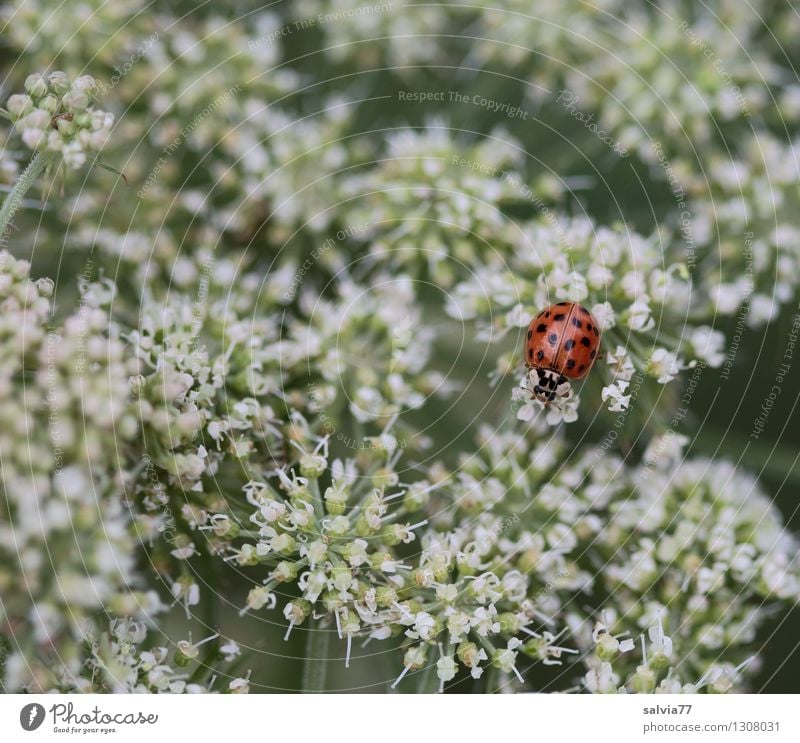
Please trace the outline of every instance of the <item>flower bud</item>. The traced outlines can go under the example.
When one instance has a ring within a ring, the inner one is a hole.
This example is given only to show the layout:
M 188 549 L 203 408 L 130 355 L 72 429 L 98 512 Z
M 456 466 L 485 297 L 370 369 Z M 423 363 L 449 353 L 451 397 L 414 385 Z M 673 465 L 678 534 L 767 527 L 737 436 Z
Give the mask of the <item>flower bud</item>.
M 649 666 L 643 665 L 639 665 L 634 675 L 631 680 L 631 686 L 634 691 L 638 693 L 650 693 L 655 689 L 656 683 L 656 677 L 654 672 Z
M 48 93 L 48 85 L 44 78 L 41 74 L 36 73 L 28 76 L 25 81 L 24 85 L 27 92 L 34 98 L 40 98 Z
M 271 574 L 272 579 L 279 582 L 288 582 L 292 581 L 297 577 L 298 571 L 296 563 L 287 561 L 280 561 L 273 570 Z
M 388 608 L 398 601 L 398 596 L 396 590 L 391 586 L 379 586 L 376 590 L 376 600 L 379 607 L 384 608 Z
M 307 601 L 303 599 L 295 599 L 288 603 L 287 603 L 284 609 L 283 616 L 294 624 L 301 624 L 307 617 L 311 610 L 311 604 Z
M 69 89 L 70 85 L 69 75 L 61 71 L 55 71 L 49 74 L 48 79 L 49 87 L 52 92 L 57 95 L 62 95 Z
M 322 602 L 325 609 L 329 614 L 332 614 L 344 607 L 345 603 L 339 594 L 333 591 L 325 591 L 322 596 Z
M 51 95 L 47 95 L 38 102 L 38 108 L 47 112 L 52 115 L 58 110 L 59 105 L 59 101 L 55 96 Z
M 403 503 L 406 509 L 410 512 L 414 512 L 420 510 L 426 506 L 430 499 L 429 483 L 425 481 L 421 481 L 412 484 L 404 496 Z
M 63 95 L 62 99 L 62 103 L 65 108 L 75 113 L 84 111 L 89 106 L 89 98 L 87 94 L 83 92 L 72 89 Z
M 505 612 L 497 615 L 497 620 L 500 624 L 502 633 L 511 636 L 516 635 L 520 630 L 521 622 L 517 616 L 511 612 Z
M 12 118 L 12 120 L 15 120 L 30 113 L 33 109 L 33 103 L 30 97 L 27 95 L 14 94 L 8 99 L 7 106 L 8 111 Z
M 290 554 L 295 552 L 297 548 L 297 543 L 294 537 L 287 533 L 281 533 L 272 540 L 271 545 L 273 551 L 284 554 Z
M 327 460 L 320 455 L 306 454 L 301 457 L 299 465 L 301 476 L 309 478 L 318 478 L 327 470 Z
M 348 495 L 347 491 L 345 487 L 335 487 L 331 486 L 326 489 L 324 494 L 324 498 L 326 509 L 329 514 L 337 516 L 345 513 Z
M 452 656 L 444 656 L 438 660 L 436 665 L 437 669 L 437 675 L 440 680 L 444 682 L 452 680 L 456 676 L 457 666 Z
M 330 571 L 334 586 L 339 591 L 348 591 L 353 583 L 353 578 L 352 571 L 346 566 L 341 565 L 335 566 Z
M 327 526 L 327 531 L 331 536 L 338 537 L 343 537 L 350 531 L 350 524 L 349 520 L 346 516 L 340 515 L 330 520 Z
M 474 668 L 479 664 L 481 651 L 475 643 L 470 641 L 463 641 L 457 648 L 457 656 L 461 663 L 468 668 Z M 485 650 L 483 654 L 485 658 Z
M 424 667 L 427 654 L 427 648 L 423 645 L 409 647 L 404 656 L 404 666 L 408 667 L 412 670 L 418 670 Z
M 182 640 L 177 642 L 177 648 L 174 658 L 176 665 L 183 667 L 195 660 L 199 655 L 199 648 L 186 640 Z
M 605 632 L 598 637 L 595 649 L 598 658 L 604 661 L 612 661 L 619 651 L 620 642 L 609 633 Z

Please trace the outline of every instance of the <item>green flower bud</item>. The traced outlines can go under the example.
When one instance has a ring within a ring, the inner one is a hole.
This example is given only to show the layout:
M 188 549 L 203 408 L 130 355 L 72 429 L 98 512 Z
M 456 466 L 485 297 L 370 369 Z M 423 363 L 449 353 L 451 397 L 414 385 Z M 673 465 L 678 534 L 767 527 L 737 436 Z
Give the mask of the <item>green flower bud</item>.
M 176 665 L 183 667 L 186 666 L 196 659 L 199 655 L 199 648 L 184 640 L 182 640 L 177 643 L 177 648 L 174 658 Z
M 389 546 L 395 546 L 399 544 L 401 540 L 397 532 L 397 524 L 388 524 L 381 531 L 381 537 L 383 542 Z
M 353 581 L 352 571 L 346 566 L 342 565 L 338 565 L 333 567 L 330 572 L 336 590 L 341 591 L 346 591 L 350 589 Z
M 344 537 L 350 530 L 350 523 L 348 518 L 342 515 L 338 515 L 331 520 L 327 527 L 327 530 L 330 535 L 336 537 Z
M 596 655 L 602 660 L 611 662 L 619 652 L 620 642 L 610 634 L 606 632 L 599 637 L 595 647 Z
M 392 560 L 392 556 L 386 552 L 377 552 L 370 555 L 369 560 L 370 567 L 375 571 L 379 572 L 382 571 L 382 567 L 387 560 Z
M 409 488 L 404 497 L 403 502 L 404 507 L 410 512 L 414 512 L 420 510 L 426 506 L 430 499 L 429 485 L 426 481 L 413 483 Z
M 345 513 L 348 496 L 347 490 L 343 487 L 329 487 L 325 490 L 324 497 L 327 512 L 332 515 L 337 516 Z
M 321 599 L 326 611 L 331 614 L 345 606 L 345 603 L 338 592 L 332 591 L 325 591 L 322 595 Z
M 41 74 L 36 73 L 28 76 L 25 81 L 24 85 L 27 92 L 35 99 L 41 98 L 47 94 L 48 88 L 47 82 Z
M 7 109 L 13 120 L 15 120 L 26 115 L 33 110 L 33 103 L 31 99 L 28 95 L 23 95 L 17 94 L 11 96 L 8 100 L 7 105 Z
M 48 82 L 50 90 L 57 95 L 63 95 L 70 87 L 70 80 L 68 75 L 61 71 L 54 71 L 48 75 Z
M 468 668 L 473 668 L 478 665 L 480 658 L 480 650 L 474 642 L 468 641 L 464 641 L 458 645 L 456 655 L 461 663 Z
M 648 666 L 643 665 L 639 665 L 636 672 L 631 680 L 631 686 L 634 691 L 638 693 L 650 693 L 655 689 L 656 683 L 656 676 L 652 669 Z
M 287 533 L 280 534 L 272 540 L 272 547 L 275 552 L 286 554 L 290 554 L 295 552 L 297 548 L 297 543 L 294 537 Z
M 59 134 L 66 138 L 73 136 L 77 131 L 77 127 L 73 120 L 62 117 L 57 119 L 56 124 Z
M 373 529 L 365 517 L 362 516 L 358 518 L 354 527 L 354 531 L 357 536 L 364 537 L 370 536 L 376 533 L 379 529 Z
M 305 454 L 301 457 L 299 465 L 300 472 L 303 477 L 315 479 L 321 476 L 327 470 L 327 460 L 323 457 L 319 455 L 309 454 Z
M 84 92 L 72 89 L 63 94 L 62 103 L 67 110 L 74 112 L 82 112 L 89 106 L 89 96 Z
M 386 468 L 381 468 L 372 476 L 372 483 L 375 488 L 382 490 L 388 487 L 393 487 L 397 485 L 399 481 L 399 477 L 392 469 Z
M 384 608 L 388 608 L 398 601 L 398 596 L 396 590 L 391 586 L 385 585 L 387 586 L 379 586 L 376 590 L 376 600 L 379 607 Z
M 292 581 L 297 577 L 298 571 L 296 563 L 287 561 L 280 561 L 272 571 L 271 576 L 273 579 L 279 582 L 288 582 Z
M 665 670 L 670 667 L 671 661 L 669 657 L 662 652 L 656 652 L 650 659 L 650 666 L 655 672 L 659 672 Z
M 55 96 L 51 95 L 47 95 L 41 99 L 38 103 L 38 108 L 42 110 L 47 111 L 50 115 L 55 114 L 59 107 L 59 101 Z
M 304 599 L 294 599 L 286 605 L 284 609 L 284 617 L 295 625 L 303 623 L 310 613 L 312 608 L 310 602 Z
M 496 617 L 501 626 L 501 632 L 510 636 L 515 635 L 519 632 L 522 623 L 516 615 L 510 612 L 503 612 Z
M 409 648 L 404 655 L 404 666 L 408 667 L 412 670 L 418 670 L 424 667 L 427 654 L 427 647 L 423 645 L 420 645 Z

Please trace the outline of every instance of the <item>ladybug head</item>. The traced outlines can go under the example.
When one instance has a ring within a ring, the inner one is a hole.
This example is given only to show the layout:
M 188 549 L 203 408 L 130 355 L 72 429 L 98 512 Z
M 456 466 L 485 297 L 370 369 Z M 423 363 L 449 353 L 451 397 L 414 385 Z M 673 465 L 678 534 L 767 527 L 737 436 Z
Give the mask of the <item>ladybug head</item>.
M 561 398 L 568 398 L 571 392 L 571 387 L 566 377 L 558 372 L 551 369 L 535 368 L 530 371 L 528 381 L 528 388 L 534 398 L 546 404 L 552 402 L 556 397 Z

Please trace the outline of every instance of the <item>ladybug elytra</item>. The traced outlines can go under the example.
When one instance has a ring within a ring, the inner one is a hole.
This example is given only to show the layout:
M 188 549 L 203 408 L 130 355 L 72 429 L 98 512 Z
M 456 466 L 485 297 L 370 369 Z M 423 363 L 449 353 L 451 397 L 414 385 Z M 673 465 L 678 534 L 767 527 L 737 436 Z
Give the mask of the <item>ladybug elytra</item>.
M 588 373 L 598 353 L 600 344 L 600 330 L 594 317 L 586 308 L 573 302 L 564 301 L 549 306 L 535 316 L 528 327 L 525 351 L 525 363 L 529 371 L 529 387 L 533 397 L 545 403 L 551 402 L 557 397 L 569 397 L 571 388 L 567 378 L 580 379 Z

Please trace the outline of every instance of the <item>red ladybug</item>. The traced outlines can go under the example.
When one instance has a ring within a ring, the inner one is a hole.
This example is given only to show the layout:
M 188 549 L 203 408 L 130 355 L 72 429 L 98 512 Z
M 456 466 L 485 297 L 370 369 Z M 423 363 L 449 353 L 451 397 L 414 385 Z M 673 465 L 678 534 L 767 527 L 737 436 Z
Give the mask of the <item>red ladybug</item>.
M 529 379 L 531 392 L 536 399 L 546 403 L 557 397 L 569 397 L 570 385 L 566 378 L 579 379 L 587 374 L 599 352 L 600 340 L 600 330 L 595 319 L 586 308 L 576 303 L 564 301 L 549 306 L 534 317 L 528 328 L 525 355 L 526 368 L 531 369 Z

